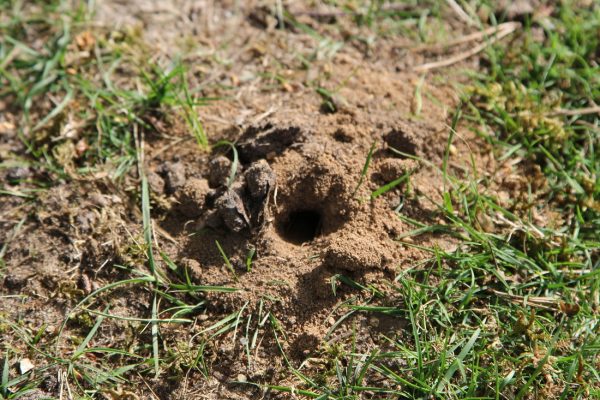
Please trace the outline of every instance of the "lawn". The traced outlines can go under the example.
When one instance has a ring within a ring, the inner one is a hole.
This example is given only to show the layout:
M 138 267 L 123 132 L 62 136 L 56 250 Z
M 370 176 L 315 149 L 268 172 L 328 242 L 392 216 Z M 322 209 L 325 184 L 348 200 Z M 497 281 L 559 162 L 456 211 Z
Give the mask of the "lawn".
M 411 1 L 356 0 L 213 2 L 163 1 L 101 2 L 0 0 L 0 399 L 287 399 L 600 399 L 600 2 L 586 0 L 557 2 Z

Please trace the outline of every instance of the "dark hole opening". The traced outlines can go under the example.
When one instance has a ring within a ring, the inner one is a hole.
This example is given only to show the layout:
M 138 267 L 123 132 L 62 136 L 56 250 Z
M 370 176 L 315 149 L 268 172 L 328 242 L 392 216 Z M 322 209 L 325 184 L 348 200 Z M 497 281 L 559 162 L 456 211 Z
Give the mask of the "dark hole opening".
M 300 244 L 311 241 L 320 234 L 322 222 L 320 213 L 313 210 L 301 210 L 290 213 L 282 226 L 281 233 L 284 239 L 294 244 Z

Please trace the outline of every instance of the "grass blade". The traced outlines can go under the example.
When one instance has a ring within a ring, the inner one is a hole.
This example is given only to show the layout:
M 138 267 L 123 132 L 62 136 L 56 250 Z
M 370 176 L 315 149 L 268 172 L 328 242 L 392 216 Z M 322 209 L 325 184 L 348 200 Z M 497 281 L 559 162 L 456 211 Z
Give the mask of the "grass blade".
M 160 364 L 159 354 L 158 339 L 159 333 L 158 322 L 154 321 L 151 328 L 152 340 L 153 355 L 153 359 L 155 371 L 155 379 L 160 375 L 160 367 L 159 362 Z M 159 317 L 158 316 L 157 295 L 155 294 L 153 298 L 152 313 L 152 319 L 155 320 Z
M 232 265 L 230 261 L 221 246 L 219 242 L 216 240 L 215 242 L 218 249 L 226 265 L 232 274 L 235 280 L 236 280 L 237 282 L 238 278 Z
M 7 397 L 8 395 L 9 370 L 9 366 L 10 350 L 7 349 L 6 355 L 4 359 L 3 368 L 0 384 L 1 393 L 3 397 Z
M 357 192 L 362 184 L 367 173 L 372 157 L 376 144 L 375 140 L 371 146 L 367 155 L 358 183 L 352 194 L 353 198 Z
M 372 200 L 387 192 L 400 184 L 404 182 L 409 178 L 410 175 L 411 174 L 407 173 L 402 176 L 385 185 L 382 186 L 373 192 L 372 192 L 371 196 L 370 196 Z
M 144 173 L 142 176 L 142 204 L 143 226 L 143 234 L 146 247 L 147 245 L 146 252 L 151 273 L 157 279 L 156 267 L 152 249 L 152 230 L 151 225 L 150 206 L 150 202 L 149 187 L 146 175 Z
M 158 281 L 158 275 L 153 254 L 151 218 L 150 213 L 150 202 L 149 187 L 146 175 L 142 171 L 142 203 L 143 225 L 144 239 L 147 250 L 146 251 L 150 270 L 155 279 L 154 284 L 157 285 Z M 155 376 L 157 379 L 160 373 L 158 338 L 159 334 L 158 309 L 157 294 L 154 292 L 152 307 L 152 316 L 151 329 L 152 339 L 153 361 L 155 372 Z
M 481 329 L 478 328 L 473 334 L 463 348 L 457 357 L 448 369 L 442 380 L 438 384 L 436 390 L 439 391 L 443 390 L 444 386 L 451 380 L 454 374 L 463 362 L 466 357 L 471 351 L 481 332 Z
M 73 360 L 77 359 L 80 355 L 84 353 L 87 346 L 95 334 L 102 323 L 105 317 L 103 315 L 99 315 L 96 322 L 86 337 L 82 342 L 77 348 L 75 352 L 71 358 Z M 109 306 L 105 308 L 104 313 L 108 312 Z

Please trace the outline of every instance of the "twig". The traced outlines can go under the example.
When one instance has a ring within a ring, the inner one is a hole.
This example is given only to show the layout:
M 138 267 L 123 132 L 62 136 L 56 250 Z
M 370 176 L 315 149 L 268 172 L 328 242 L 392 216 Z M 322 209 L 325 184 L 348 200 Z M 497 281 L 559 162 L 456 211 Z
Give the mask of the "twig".
M 446 0 L 446 1 L 452 10 L 466 23 L 470 26 L 476 25 L 475 24 L 475 22 L 463 9 L 455 0 Z
M 484 30 L 472 33 L 449 41 L 441 44 L 425 45 L 412 48 L 410 50 L 414 52 L 431 51 L 437 51 L 462 44 L 482 39 L 497 32 L 512 28 L 512 29 L 516 29 L 520 27 L 520 23 L 516 22 L 507 22 L 498 25 L 490 27 Z
M 497 34 L 489 39 L 489 41 L 482 43 L 467 51 L 459 53 L 447 59 L 443 60 L 419 65 L 413 68 L 414 71 L 420 72 L 449 66 L 464 60 L 480 52 L 490 45 L 512 33 L 521 25 L 519 24 L 512 24 L 510 25 L 505 25 L 505 29 L 498 29 Z
M 559 298 L 540 297 L 534 296 L 529 297 L 516 295 L 502 292 L 494 289 L 490 289 L 490 293 L 491 292 L 496 295 L 504 298 L 509 299 L 514 302 L 519 303 L 523 302 L 525 306 L 528 305 L 548 310 L 555 310 L 559 309 Z
M 600 133 L 600 126 L 595 125 L 587 121 L 581 120 L 577 120 L 576 122 L 575 120 L 575 124 L 584 126 L 590 129 L 595 132 Z
M 558 109 L 550 113 L 549 115 L 556 116 L 575 116 L 579 115 L 600 114 L 600 106 L 594 106 L 590 107 L 577 109 Z

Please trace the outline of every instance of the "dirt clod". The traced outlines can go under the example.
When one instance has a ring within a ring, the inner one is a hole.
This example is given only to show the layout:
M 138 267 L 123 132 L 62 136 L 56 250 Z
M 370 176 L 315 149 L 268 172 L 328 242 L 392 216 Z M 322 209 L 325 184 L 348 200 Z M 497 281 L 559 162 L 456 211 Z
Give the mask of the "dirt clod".
M 195 281 L 201 281 L 202 277 L 202 268 L 200 263 L 196 260 L 188 258 L 184 258 L 180 260 L 179 265 L 186 270 L 190 277 Z
M 209 165 L 209 169 L 208 182 L 210 186 L 214 188 L 224 185 L 227 181 L 230 174 L 231 166 L 231 161 L 227 157 L 223 156 L 218 156 L 210 161 Z
M 178 198 L 180 203 L 179 208 L 180 212 L 190 218 L 198 218 L 202 213 L 206 204 L 207 196 L 211 191 L 208 181 L 204 179 L 193 178 L 188 180 L 180 192 Z
M 14 291 L 22 289 L 26 284 L 27 282 L 26 278 L 12 274 L 8 274 L 4 279 L 4 287 L 10 290 L 14 290 Z
M 218 211 L 220 217 L 227 228 L 234 232 L 240 232 L 250 226 L 250 221 L 246 213 L 242 199 L 235 190 L 228 190 L 215 200 L 215 207 Z
M 164 193 L 165 189 L 165 182 L 161 176 L 155 172 L 151 171 L 147 174 L 147 178 L 149 186 L 153 194 L 154 193 L 160 195 Z
M 81 274 L 79 278 L 77 284 L 80 290 L 81 289 L 85 294 L 89 294 L 91 293 L 93 289 L 92 282 L 88 275 L 84 274 Z
M 374 269 L 379 269 L 382 265 L 382 259 L 381 255 L 386 253 L 386 249 L 378 243 L 374 241 L 365 241 L 363 235 L 353 232 L 344 232 L 344 233 L 330 239 L 325 253 L 325 262 L 329 265 L 343 270 L 356 271 Z
M 162 164 L 159 171 L 163 177 L 165 182 L 165 186 L 167 194 L 172 194 L 185 185 L 186 179 L 185 167 L 183 163 L 179 162 L 166 162 Z
M 264 199 L 271 190 L 275 187 L 276 179 L 275 174 L 269 165 L 265 160 L 259 160 L 251 165 L 244 174 L 250 196 L 255 199 Z

